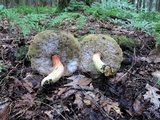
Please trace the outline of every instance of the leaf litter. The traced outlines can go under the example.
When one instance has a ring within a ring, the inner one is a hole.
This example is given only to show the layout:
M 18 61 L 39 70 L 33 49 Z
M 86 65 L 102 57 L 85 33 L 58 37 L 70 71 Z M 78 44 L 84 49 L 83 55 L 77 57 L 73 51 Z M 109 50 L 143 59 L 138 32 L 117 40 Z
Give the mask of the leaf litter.
M 123 35 L 136 41 L 137 45 L 133 49 L 129 49 L 122 45 L 121 45 L 124 55 L 124 60 L 120 69 L 115 75 L 108 78 L 101 76 L 92 76 L 88 73 L 84 75 L 84 73 L 80 74 L 75 73 L 73 76 L 62 78 L 59 82 L 45 88 L 40 88 L 40 81 L 44 77 L 32 69 L 31 69 L 29 60 L 23 55 L 18 58 L 17 57 L 14 52 L 20 47 L 26 47 L 30 44 L 37 32 L 32 31 L 24 38 L 17 24 L 11 32 L 10 28 L 13 27 L 8 24 L 5 31 L 0 31 L 0 47 L 1 53 L 0 60 L 2 64 L 8 66 L 3 68 L 0 77 L 0 88 L 1 92 L 0 97 L 0 118 L 13 120 L 18 119 L 28 119 L 26 120 L 34 119 L 49 120 L 54 119 L 58 120 L 67 119 L 82 120 L 124 119 L 160 119 L 159 110 L 159 91 L 160 87 L 157 83 L 157 78 L 151 75 L 154 71 L 160 71 L 159 52 L 159 46 L 155 44 L 155 39 L 144 31 L 138 30 L 131 28 L 126 28 L 113 24 L 106 20 L 95 20 L 91 21 L 86 21 L 86 24 L 84 28 L 74 29 L 65 22 L 58 27 L 62 30 L 66 30 L 74 34 L 78 39 L 82 39 L 86 34 L 95 33 L 109 34 L 114 36 L 115 35 L 119 37 L 123 36 Z M 10 99 L 5 105 L 4 99 Z M 0 21 L 2 25 L 4 25 L 3 21 Z

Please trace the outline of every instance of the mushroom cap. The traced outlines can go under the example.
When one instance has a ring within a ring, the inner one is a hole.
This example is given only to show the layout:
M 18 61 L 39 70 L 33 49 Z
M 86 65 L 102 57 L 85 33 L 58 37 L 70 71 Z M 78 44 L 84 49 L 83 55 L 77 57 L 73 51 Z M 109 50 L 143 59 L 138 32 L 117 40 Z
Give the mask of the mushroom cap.
M 80 46 L 79 42 L 70 34 L 65 32 L 56 32 L 52 30 L 46 30 L 48 31 L 41 32 L 37 34 L 34 38 L 33 42 L 30 44 L 28 54 L 31 58 L 31 67 L 36 70 L 41 74 L 43 75 L 47 75 L 52 72 L 54 68 L 52 62 L 52 56 L 55 55 L 59 55 L 61 61 L 64 66 L 64 76 L 70 75 L 77 70 L 78 64 L 79 64 Z
M 117 72 L 119 69 L 121 65 L 121 63 L 123 59 L 123 54 L 121 49 L 117 42 L 112 38 L 108 36 L 101 34 L 91 34 L 82 39 L 81 43 L 81 47 L 80 54 L 81 54 L 80 59 L 80 63 L 79 68 L 84 72 L 88 72 L 92 74 L 98 74 L 99 72 L 95 66 L 92 59 L 94 54 L 98 52 L 100 52 L 102 55 L 101 61 L 105 63 L 105 64 L 111 68 L 112 72 L 113 73 Z

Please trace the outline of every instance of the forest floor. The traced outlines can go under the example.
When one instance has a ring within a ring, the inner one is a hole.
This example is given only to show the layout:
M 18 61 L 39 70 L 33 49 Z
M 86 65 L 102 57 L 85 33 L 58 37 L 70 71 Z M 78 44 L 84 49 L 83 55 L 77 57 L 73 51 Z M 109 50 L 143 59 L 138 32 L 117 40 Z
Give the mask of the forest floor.
M 98 77 L 92 76 L 88 73 L 83 73 L 80 71 L 75 72 L 72 76 L 64 77 L 56 83 L 46 88 L 41 88 L 39 84 L 43 76 L 31 68 L 31 64 L 26 55 L 29 46 L 37 32 L 33 31 L 24 38 L 21 32 L 21 29 L 16 25 L 12 29 L 10 24 L 4 23 L 4 20 L 0 21 L 0 60 L 1 64 L 0 79 L 0 119 L 7 120 L 7 119 L 14 120 L 87 120 L 156 120 L 160 119 L 160 86 L 157 82 L 158 78 L 153 77 L 151 73 L 160 70 L 160 51 L 154 49 L 155 45 L 155 39 L 145 31 L 138 30 L 131 28 L 124 28 L 117 24 L 113 24 L 105 19 L 99 20 L 94 19 L 91 21 L 87 21 L 85 25 L 82 29 L 77 29 L 74 25 L 70 26 L 64 21 L 56 28 L 72 33 L 76 38 L 80 39 L 91 32 L 121 36 L 125 36 L 135 41 L 136 45 L 130 49 L 128 46 L 121 45 L 124 55 L 124 60 L 119 71 L 114 76 L 108 77 L 103 76 Z

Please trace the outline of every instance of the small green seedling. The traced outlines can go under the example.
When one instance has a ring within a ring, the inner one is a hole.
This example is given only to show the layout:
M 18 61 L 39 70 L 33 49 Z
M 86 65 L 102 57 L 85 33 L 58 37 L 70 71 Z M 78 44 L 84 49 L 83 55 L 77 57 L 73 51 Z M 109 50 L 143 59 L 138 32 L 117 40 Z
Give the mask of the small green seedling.
M 4 64 L 0 63 L 0 72 L 2 72 L 2 70 L 7 68 L 9 66 L 5 65 L 2 65 Z
M 157 84 L 160 85 L 160 77 L 157 81 Z

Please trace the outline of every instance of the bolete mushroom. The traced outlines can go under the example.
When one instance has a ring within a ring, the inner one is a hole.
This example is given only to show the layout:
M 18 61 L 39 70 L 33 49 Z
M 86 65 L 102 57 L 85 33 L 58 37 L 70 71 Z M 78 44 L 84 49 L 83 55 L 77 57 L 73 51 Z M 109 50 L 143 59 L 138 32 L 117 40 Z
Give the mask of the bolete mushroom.
M 36 70 L 41 74 L 48 77 L 46 77 L 44 78 L 41 83 L 42 86 L 47 83 L 54 82 L 58 81 L 62 76 L 66 76 L 70 75 L 77 70 L 78 64 L 79 64 L 80 46 L 79 42 L 70 34 L 65 32 L 56 32 L 52 30 L 46 30 L 48 31 L 41 32 L 39 33 L 35 36 L 33 41 L 29 47 L 28 55 L 31 57 L 31 67 Z
M 81 55 L 80 60 L 80 64 L 79 68 L 84 72 L 88 72 L 95 75 L 100 72 L 104 74 L 105 76 L 109 76 L 114 74 L 115 73 L 120 69 L 121 63 L 123 59 L 123 54 L 121 49 L 116 41 L 112 38 L 108 36 L 100 34 L 90 34 L 83 39 L 81 43 L 81 49 L 80 51 Z

